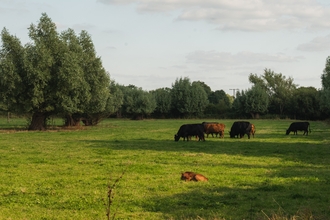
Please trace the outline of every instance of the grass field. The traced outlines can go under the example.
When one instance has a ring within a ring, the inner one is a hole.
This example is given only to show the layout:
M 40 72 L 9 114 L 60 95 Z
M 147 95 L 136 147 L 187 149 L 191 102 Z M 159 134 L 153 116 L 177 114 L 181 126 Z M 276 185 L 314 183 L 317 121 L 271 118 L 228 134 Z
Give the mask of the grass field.
M 13 119 L 9 124 L 3 117 L 0 121 L 0 219 L 107 219 L 106 206 L 108 186 L 123 174 L 122 178 L 115 184 L 111 213 L 118 219 L 251 219 L 330 219 L 330 126 L 323 122 L 311 121 L 312 134 L 304 137 L 300 131 L 297 136 L 284 134 L 292 120 L 249 120 L 256 125 L 256 138 L 230 139 L 228 132 L 234 120 L 206 120 L 223 122 L 226 126 L 225 139 L 208 137 L 205 142 L 189 141 L 174 142 L 173 136 L 183 123 L 198 123 L 205 120 L 148 120 L 139 121 L 112 119 L 106 120 L 96 127 L 83 127 L 79 129 L 62 129 L 55 126 L 63 123 L 59 120 L 55 120 L 50 130 L 45 132 L 29 132 L 23 129 L 27 122 L 23 119 Z M 209 182 L 185 182 L 180 180 L 181 172 L 193 171 L 204 175 L 209 178 Z

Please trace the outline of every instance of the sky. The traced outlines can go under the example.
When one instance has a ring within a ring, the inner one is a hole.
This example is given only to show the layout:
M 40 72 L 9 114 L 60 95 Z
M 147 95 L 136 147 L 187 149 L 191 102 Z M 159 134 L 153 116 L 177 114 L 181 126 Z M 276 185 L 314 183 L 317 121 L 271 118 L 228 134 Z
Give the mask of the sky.
M 97 56 L 101 57 L 103 65 L 112 80 L 122 85 L 134 85 L 147 91 L 166 87 L 171 88 L 177 79 L 187 77 L 192 81 L 201 81 L 208 85 L 212 91 L 222 90 L 231 95 L 236 89 L 245 90 L 251 88 L 252 84 L 247 80 L 250 74 L 263 75 L 265 69 L 270 69 L 276 73 L 280 73 L 287 78 L 291 77 L 298 86 L 322 88 L 320 77 L 325 67 L 326 58 L 330 55 L 330 0 L 324 0 L 24 0 L 0 0 L 0 29 L 6 28 L 10 34 L 14 35 L 20 39 L 23 45 L 31 41 L 28 36 L 28 27 L 32 24 L 38 24 L 42 13 L 46 13 L 56 25 L 59 33 L 70 28 L 78 34 L 85 29 L 91 36 L 96 50 Z

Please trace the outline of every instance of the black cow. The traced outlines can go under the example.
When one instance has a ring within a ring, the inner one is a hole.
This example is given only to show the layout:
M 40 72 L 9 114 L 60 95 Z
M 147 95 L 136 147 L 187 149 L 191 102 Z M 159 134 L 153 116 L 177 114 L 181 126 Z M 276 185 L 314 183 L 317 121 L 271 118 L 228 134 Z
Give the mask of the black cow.
M 192 136 L 197 136 L 199 137 L 199 141 L 203 140 L 204 141 L 205 141 L 204 132 L 204 126 L 201 124 L 185 124 L 181 126 L 178 131 L 177 134 L 174 135 L 174 139 L 175 141 L 179 141 L 180 137 L 182 137 L 184 141 L 186 139 L 188 142 L 190 138 Z
M 308 135 L 308 132 L 311 132 L 310 127 L 310 123 L 308 122 L 293 122 L 286 131 L 286 135 L 289 135 L 291 131 L 292 132 L 296 135 L 297 135 L 297 131 L 299 130 L 300 131 L 304 131 L 303 135 Z
M 248 139 L 250 139 L 250 137 L 252 126 L 250 122 L 244 121 L 237 121 L 235 122 L 234 122 L 229 133 L 231 138 L 234 138 L 239 135 L 240 138 L 244 137 L 245 133 L 246 134 L 248 135 Z

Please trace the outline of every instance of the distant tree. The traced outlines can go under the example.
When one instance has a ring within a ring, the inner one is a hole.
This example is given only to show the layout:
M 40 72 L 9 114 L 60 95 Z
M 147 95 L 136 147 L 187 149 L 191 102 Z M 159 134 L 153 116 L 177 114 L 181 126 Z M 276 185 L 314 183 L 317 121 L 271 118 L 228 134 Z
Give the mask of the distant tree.
M 190 101 L 191 103 L 190 94 L 190 89 L 191 83 L 189 78 L 185 77 L 184 79 L 181 78 L 176 80 L 174 84 L 172 84 L 171 95 L 172 105 L 172 109 L 174 113 L 175 114 L 181 116 L 181 117 L 186 115 L 189 111 Z
M 217 103 L 223 102 L 226 106 L 230 107 L 230 101 L 228 95 L 222 90 L 217 90 L 215 91 L 210 93 L 208 97 L 210 103 L 215 104 L 219 104 Z
M 79 123 L 76 121 L 83 113 L 92 114 L 104 110 L 109 93 L 109 77 L 104 70 L 101 63 L 100 58 L 95 57 L 95 51 L 91 40 L 87 33 L 83 31 L 78 38 L 71 29 L 64 31 L 61 35 L 57 33 L 56 26 L 46 14 L 42 14 L 38 25 L 31 24 L 29 28 L 29 36 L 31 40 L 27 45 L 23 46 L 17 37 L 10 35 L 8 31 L 4 28 L 1 33 L 2 45 L 0 52 L 0 99 L 5 105 L 8 111 L 18 114 L 32 115 L 29 130 L 45 130 L 47 125 L 47 119 L 52 115 L 61 115 L 67 119 L 66 122 L 69 126 Z
M 248 89 L 245 93 L 246 98 L 245 99 L 245 109 L 246 113 L 250 113 L 253 119 L 254 118 L 259 118 L 259 115 L 267 112 L 268 108 L 269 100 L 269 98 L 264 88 L 263 89 L 259 84 L 255 85 L 250 89 Z
M 298 87 L 293 93 L 293 95 L 290 103 L 291 109 L 290 107 L 290 112 L 293 116 L 293 118 L 298 119 L 307 120 L 305 119 L 310 119 L 314 120 L 320 118 L 321 113 L 319 109 L 320 103 L 319 96 L 319 92 L 313 87 Z
M 208 103 L 207 95 L 203 87 L 198 83 L 191 84 L 190 79 L 186 77 L 184 78 L 176 79 L 175 83 L 172 85 L 171 94 L 172 106 L 172 110 L 175 115 L 182 117 L 188 117 L 200 115 L 202 114 L 205 108 Z
M 238 118 L 245 118 L 249 115 L 246 112 L 246 99 L 247 97 L 244 90 L 240 91 L 239 90 L 236 94 L 236 97 L 233 102 L 232 107 L 232 111 L 235 117 Z
M 198 83 L 192 83 L 190 90 L 191 96 L 190 94 L 191 102 L 191 106 L 188 108 L 190 109 L 189 114 L 197 116 L 202 116 L 203 113 L 205 109 L 209 102 L 207 97 L 207 93 L 205 92 L 205 88 L 203 88 L 203 86 Z
M 109 92 L 108 98 L 105 109 L 103 112 L 94 113 L 94 114 L 83 115 L 82 122 L 86 125 L 92 125 L 96 124 L 102 120 L 102 119 L 110 117 L 112 115 L 116 114 L 116 116 L 120 118 L 119 111 L 123 103 L 124 97 L 122 90 L 120 89 L 120 85 L 116 83 L 112 80 L 110 83 L 109 88 L 110 94 Z
M 228 94 L 225 95 L 228 97 L 229 103 L 230 108 L 231 107 L 234 101 L 234 97 Z
M 153 91 L 152 92 L 153 96 L 154 95 L 156 102 L 156 108 L 154 112 L 155 114 L 160 116 L 163 118 L 170 114 L 171 110 L 171 89 L 169 88 L 160 88 Z
M 122 87 L 123 89 L 124 99 L 122 107 L 123 112 L 128 116 L 129 116 L 133 119 L 143 119 L 144 117 L 149 115 L 155 110 L 156 106 L 156 101 L 152 93 L 142 90 L 143 89 L 132 85 L 130 85 L 126 87 Z
M 323 71 L 323 73 L 321 76 L 322 88 L 320 92 L 320 107 L 323 112 L 329 117 L 330 115 L 330 75 L 330 55 L 328 58 L 327 56 L 325 68 Z
M 206 93 L 208 97 L 212 92 L 211 88 L 205 83 L 200 81 L 195 81 L 191 83 L 193 84 L 198 83 L 204 90 Z
M 206 107 L 204 112 L 205 116 L 219 118 L 225 118 L 228 113 L 230 109 L 223 101 L 224 100 L 220 100 L 218 104 L 209 103 Z
M 285 112 L 285 110 L 289 108 L 289 100 L 291 99 L 293 92 L 296 88 L 296 86 L 293 82 L 293 78 L 287 78 L 280 73 L 275 73 L 269 69 L 265 69 L 263 75 L 259 77 L 255 74 L 250 74 L 249 81 L 255 85 L 259 85 L 262 88 L 264 88 L 269 96 L 270 105 L 271 113 L 283 115 Z
M 205 110 L 205 114 L 211 116 L 219 117 L 220 116 L 224 116 L 229 110 L 231 108 L 231 104 L 229 96 L 222 90 L 217 90 L 215 91 L 210 93 L 208 97 L 209 103 Z
M 106 110 L 109 114 L 108 116 L 112 115 L 110 114 L 118 113 L 118 112 L 123 104 L 124 100 L 124 95 L 120 85 L 113 80 L 112 80 L 110 84 L 110 89 L 109 87 L 110 92 L 107 103 Z

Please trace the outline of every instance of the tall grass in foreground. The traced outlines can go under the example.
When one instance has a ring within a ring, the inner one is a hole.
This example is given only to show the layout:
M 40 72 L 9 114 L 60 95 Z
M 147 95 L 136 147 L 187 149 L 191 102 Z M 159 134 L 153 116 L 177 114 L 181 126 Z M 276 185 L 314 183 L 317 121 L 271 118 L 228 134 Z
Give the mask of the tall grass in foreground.
M 116 184 L 111 205 L 118 219 L 308 219 L 330 219 L 329 197 L 330 189 L 329 135 L 330 129 L 328 125 L 322 122 L 311 122 L 312 134 L 304 137 L 300 131 L 297 136 L 292 135 L 286 136 L 285 131 L 291 122 L 287 120 L 249 120 L 257 126 L 256 138 L 230 139 L 228 133 L 233 120 L 218 121 L 226 124 L 225 139 L 207 137 L 206 142 L 174 142 L 173 137 L 182 123 L 198 123 L 205 120 L 149 120 L 137 121 L 113 119 L 106 120 L 96 127 L 85 127 L 75 130 L 67 130 L 56 127 L 62 122 L 54 120 L 53 129 L 45 132 L 28 132 L 24 130 L 25 120 L 15 119 L 8 124 L 5 119 L 0 119 L 0 219 L 107 219 L 107 212 L 103 202 L 107 198 L 109 179 L 113 183 L 125 172 L 121 179 Z M 185 171 L 199 172 L 209 178 L 209 182 L 188 182 L 180 181 L 180 174 Z

